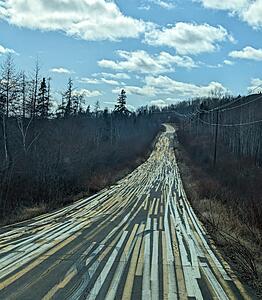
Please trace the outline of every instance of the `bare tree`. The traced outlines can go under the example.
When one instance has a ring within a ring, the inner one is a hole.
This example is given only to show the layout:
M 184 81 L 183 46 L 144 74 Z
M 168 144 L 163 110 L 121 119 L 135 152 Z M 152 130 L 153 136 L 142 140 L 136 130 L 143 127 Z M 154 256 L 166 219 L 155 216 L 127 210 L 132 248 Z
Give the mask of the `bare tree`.
M 8 119 L 10 115 L 10 111 L 12 110 L 12 106 L 18 94 L 18 80 L 12 56 L 9 54 L 6 58 L 1 67 L 0 91 L 0 112 L 2 120 L 2 126 L 3 140 L 5 157 L 4 162 L 4 166 L 9 167 L 12 160 L 10 151 L 9 142 Z
M 33 76 L 31 83 L 31 116 L 34 120 L 36 116 L 36 107 L 38 94 L 39 84 L 40 68 L 39 59 L 37 58 L 35 63 L 34 72 L 32 78 Z

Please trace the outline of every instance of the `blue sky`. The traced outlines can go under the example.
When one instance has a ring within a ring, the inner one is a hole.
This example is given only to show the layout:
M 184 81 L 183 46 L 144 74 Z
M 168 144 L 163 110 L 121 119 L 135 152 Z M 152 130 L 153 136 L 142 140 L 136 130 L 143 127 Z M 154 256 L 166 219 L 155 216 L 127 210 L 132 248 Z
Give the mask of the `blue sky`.
M 236 95 L 244 94 L 262 84 L 262 18 L 262 0 L 135 0 L 118 0 L 114 1 L 96 0 L 55 0 L 51 1 L 39 0 L 0 0 L 0 61 L 4 60 L 5 54 L 12 52 L 19 70 L 24 70 L 29 73 L 33 70 L 36 58 L 39 57 L 42 76 L 51 76 L 55 99 L 59 100 L 59 92 L 63 90 L 69 77 L 73 77 L 75 89 L 85 93 L 88 105 L 99 100 L 102 107 L 112 108 L 121 88 L 126 88 L 128 95 L 128 102 L 131 107 L 154 104 L 162 105 L 174 103 L 178 100 L 210 95 L 212 91 Z

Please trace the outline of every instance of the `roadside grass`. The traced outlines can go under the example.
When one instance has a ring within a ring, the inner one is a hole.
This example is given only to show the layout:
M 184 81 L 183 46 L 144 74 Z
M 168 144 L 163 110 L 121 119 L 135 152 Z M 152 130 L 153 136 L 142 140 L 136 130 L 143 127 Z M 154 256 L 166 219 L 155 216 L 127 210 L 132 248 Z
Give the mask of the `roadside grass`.
M 9 214 L 8 218 L 4 218 L 1 222 L 1 225 L 6 225 L 16 223 L 29 219 L 33 218 L 46 213 L 48 210 L 47 204 L 43 203 L 39 203 L 41 204 L 37 204 L 31 207 L 22 207 L 15 211 L 13 211 Z
M 103 189 L 112 185 L 122 178 L 129 174 L 129 173 L 139 165 L 139 162 L 144 161 L 144 158 L 136 158 L 136 161 L 131 161 L 124 165 L 120 166 L 116 169 L 112 169 L 102 170 L 94 175 L 91 180 L 83 184 L 84 191 L 76 193 L 76 194 L 63 197 L 60 201 L 56 202 L 55 205 L 52 203 L 44 203 L 34 204 L 31 206 L 24 206 L 20 207 L 15 210 L 11 211 L 6 217 L 0 220 L 0 226 L 12 224 L 28 220 L 46 213 L 49 213 L 56 210 L 64 207 L 71 204 L 76 201 L 89 197 Z
M 262 297 L 262 232 L 250 222 L 246 218 L 241 206 L 229 205 L 232 196 L 229 190 L 225 189 L 222 183 L 194 161 L 190 156 L 185 147 L 176 140 L 175 145 L 175 151 L 182 178 L 187 195 L 193 207 L 206 228 L 208 233 L 211 237 L 222 254 L 224 258 L 229 264 L 238 276 L 250 287 L 255 289 L 259 297 Z M 222 197 L 219 190 L 223 190 Z

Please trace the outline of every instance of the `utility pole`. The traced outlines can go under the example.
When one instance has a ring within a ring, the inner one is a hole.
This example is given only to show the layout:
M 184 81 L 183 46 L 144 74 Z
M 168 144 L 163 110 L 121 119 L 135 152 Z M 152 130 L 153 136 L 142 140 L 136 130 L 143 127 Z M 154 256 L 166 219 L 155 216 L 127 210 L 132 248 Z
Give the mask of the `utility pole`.
M 217 110 L 216 115 L 216 122 L 215 135 L 214 148 L 213 163 L 213 167 L 216 167 L 217 155 L 217 150 L 218 134 L 218 129 L 219 123 L 218 125 L 219 117 L 219 110 Z

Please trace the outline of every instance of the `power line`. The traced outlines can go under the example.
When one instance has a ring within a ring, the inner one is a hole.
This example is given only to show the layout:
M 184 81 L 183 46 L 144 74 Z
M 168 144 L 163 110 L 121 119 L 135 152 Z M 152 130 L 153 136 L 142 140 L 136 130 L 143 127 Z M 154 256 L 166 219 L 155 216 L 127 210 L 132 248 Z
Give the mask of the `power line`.
M 231 102 L 223 104 L 223 105 L 215 107 L 215 108 L 208 110 L 204 110 L 198 109 L 203 113 L 208 113 L 218 110 L 220 110 L 235 103 L 239 101 L 243 98 L 244 98 L 243 96 L 238 98 L 237 98 Z
M 261 120 L 257 120 L 250 122 L 241 123 L 235 124 L 226 124 L 216 123 L 212 123 L 205 121 L 200 118 L 198 119 L 203 123 L 207 125 L 214 126 L 228 127 L 243 126 L 253 125 L 255 124 L 262 123 L 262 118 Z
M 186 118 L 190 118 L 196 115 L 198 113 L 194 112 L 186 114 L 182 114 L 174 110 L 170 111 L 163 111 L 147 112 L 150 114 L 164 114 L 173 113 L 180 117 Z
M 235 107 L 219 110 L 222 112 L 231 110 L 244 106 L 257 101 L 258 99 L 259 101 L 262 97 L 262 95 L 261 95 L 256 98 L 247 102 L 241 104 L 237 106 L 233 106 Z
M 180 117 L 187 119 L 191 119 L 191 118 L 196 116 L 200 116 L 201 113 L 210 113 L 214 111 L 218 111 L 218 113 L 227 111 L 235 109 L 242 107 L 259 100 L 260 99 L 262 99 L 262 95 L 261 95 L 256 98 L 252 100 L 230 108 L 225 108 L 226 107 L 235 103 L 245 97 L 241 97 L 237 99 L 236 100 L 221 106 L 215 108 L 208 111 L 204 111 L 197 108 L 197 110 L 188 114 L 182 114 L 174 110 L 170 111 L 152 112 L 153 113 L 157 113 L 161 114 L 168 113 L 173 113 Z M 198 119 L 203 123 L 207 125 L 214 126 L 226 127 L 245 126 L 254 125 L 260 123 L 262 123 L 262 120 L 257 120 L 249 122 L 240 123 L 234 124 L 230 124 L 212 123 L 205 121 L 199 117 Z M 221 109 L 223 106 L 224 108 L 225 109 Z
M 207 114 L 218 110 L 221 112 L 222 112 L 239 108 L 240 107 L 247 105 L 256 101 L 262 98 L 262 95 L 261 95 L 256 98 L 252 100 L 241 104 L 230 108 L 225 108 L 235 103 L 240 101 L 241 100 L 247 96 L 244 96 L 240 97 L 233 101 L 220 106 L 214 108 L 209 110 L 202 110 L 198 109 L 199 113 L 203 113 Z
M 250 92 L 248 93 L 253 94 L 255 90 L 262 87 L 262 84 L 259 84 L 259 85 L 255 87 L 251 90 L 250 91 Z

